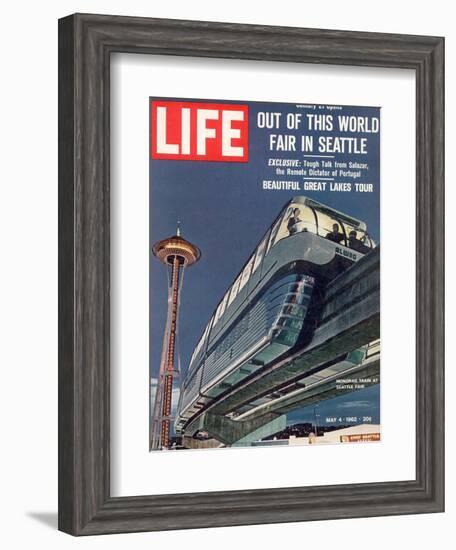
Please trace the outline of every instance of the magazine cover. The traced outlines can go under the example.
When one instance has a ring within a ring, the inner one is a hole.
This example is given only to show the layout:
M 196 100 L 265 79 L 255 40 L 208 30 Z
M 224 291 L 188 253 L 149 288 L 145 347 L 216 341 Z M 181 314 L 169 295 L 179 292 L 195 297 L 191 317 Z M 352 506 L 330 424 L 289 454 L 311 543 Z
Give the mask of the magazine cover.
M 150 101 L 150 450 L 187 449 L 284 445 L 356 444 L 380 441 L 380 111 L 379 107 L 238 101 L 161 97 Z

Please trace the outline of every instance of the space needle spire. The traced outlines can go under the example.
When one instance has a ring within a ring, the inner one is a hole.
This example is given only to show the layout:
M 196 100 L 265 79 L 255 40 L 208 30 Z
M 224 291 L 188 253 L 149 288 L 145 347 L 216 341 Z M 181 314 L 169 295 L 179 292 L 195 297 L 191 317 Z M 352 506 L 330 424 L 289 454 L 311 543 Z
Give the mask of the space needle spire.
M 157 242 L 152 249 L 153 255 L 167 267 L 169 276 L 168 293 L 168 305 L 167 318 L 162 347 L 162 351 L 152 418 L 151 443 L 149 447 L 153 450 L 170 448 L 172 397 L 174 378 L 179 375 L 179 363 L 176 364 L 177 332 L 180 301 L 180 295 L 182 287 L 184 268 L 198 262 L 201 254 L 199 249 L 181 236 L 180 220 L 178 221 L 175 235 Z

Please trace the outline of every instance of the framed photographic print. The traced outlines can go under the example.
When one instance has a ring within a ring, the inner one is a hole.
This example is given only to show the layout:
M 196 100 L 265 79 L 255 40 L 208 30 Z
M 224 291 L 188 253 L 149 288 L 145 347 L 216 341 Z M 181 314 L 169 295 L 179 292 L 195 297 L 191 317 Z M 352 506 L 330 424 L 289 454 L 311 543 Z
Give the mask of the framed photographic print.
M 74 535 L 178 529 L 444 511 L 443 412 L 443 308 L 444 59 L 443 38 L 76 14 L 59 21 L 59 529 Z

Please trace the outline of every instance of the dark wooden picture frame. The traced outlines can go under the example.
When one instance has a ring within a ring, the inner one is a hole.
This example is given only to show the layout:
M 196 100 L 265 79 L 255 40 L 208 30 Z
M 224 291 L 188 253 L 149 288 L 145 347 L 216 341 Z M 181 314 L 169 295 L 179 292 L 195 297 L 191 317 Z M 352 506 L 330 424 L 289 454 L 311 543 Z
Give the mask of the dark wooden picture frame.
M 444 511 L 444 111 L 444 38 L 432 37 L 201 22 L 76 14 L 59 20 L 59 530 L 75 535 L 178 529 L 435 512 Z M 147 53 L 171 55 L 414 69 L 416 78 L 416 480 L 393 482 L 112 498 L 110 494 L 110 88 L 110 54 L 114 52 Z

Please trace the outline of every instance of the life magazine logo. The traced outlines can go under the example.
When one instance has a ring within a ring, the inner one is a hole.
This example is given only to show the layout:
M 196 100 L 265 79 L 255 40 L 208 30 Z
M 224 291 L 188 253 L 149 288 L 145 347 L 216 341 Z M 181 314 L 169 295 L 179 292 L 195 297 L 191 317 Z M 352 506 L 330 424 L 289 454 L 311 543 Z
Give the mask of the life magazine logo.
M 151 149 L 150 154 L 152 159 L 199 161 L 239 162 L 248 162 L 248 105 L 242 104 L 212 103 L 151 100 L 150 116 L 151 140 Z

